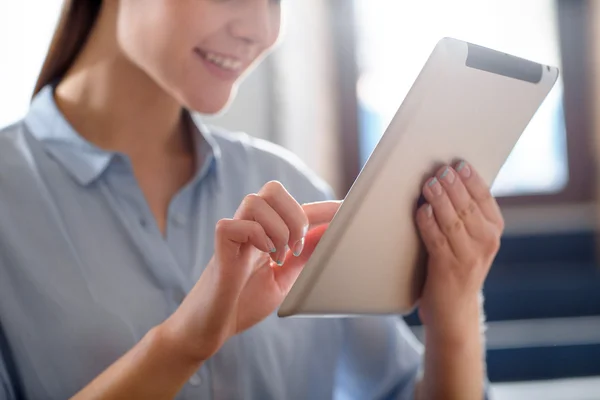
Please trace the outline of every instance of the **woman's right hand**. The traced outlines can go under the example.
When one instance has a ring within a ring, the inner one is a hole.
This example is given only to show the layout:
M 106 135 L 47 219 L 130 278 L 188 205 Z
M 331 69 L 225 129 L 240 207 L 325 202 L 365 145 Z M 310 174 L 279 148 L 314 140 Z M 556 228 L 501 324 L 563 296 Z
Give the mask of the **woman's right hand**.
M 300 205 L 279 182 L 272 181 L 266 184 L 259 193 L 246 196 L 233 218 L 220 220 L 217 225 L 215 235 L 215 253 L 202 275 L 176 312 L 160 326 L 180 351 L 202 362 L 215 354 L 228 338 L 251 327 L 273 313 L 286 296 L 341 203 L 337 201 L 323 202 Z
M 181 388 L 206 360 L 216 353 L 231 336 L 251 327 L 271 314 L 284 299 L 339 207 L 340 202 L 322 202 L 299 205 L 279 182 L 269 182 L 259 192 L 246 197 L 232 219 L 220 220 L 216 227 L 215 253 L 196 284 L 177 310 L 164 322 L 151 330 L 131 349 L 72 398 L 77 400 L 138 398 L 162 400 L 174 398 Z M 282 266 L 277 264 L 278 259 L 285 261 Z

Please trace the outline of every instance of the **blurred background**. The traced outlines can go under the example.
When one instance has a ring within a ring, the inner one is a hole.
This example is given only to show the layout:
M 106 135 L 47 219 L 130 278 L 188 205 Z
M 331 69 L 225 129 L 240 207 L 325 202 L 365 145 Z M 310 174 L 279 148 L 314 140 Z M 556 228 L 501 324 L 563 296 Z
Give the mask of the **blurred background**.
M 598 172 L 600 125 L 596 117 L 600 94 L 600 3 L 592 0 L 285 0 L 283 41 L 271 56 L 245 81 L 231 107 L 220 116 L 205 116 L 206 121 L 268 139 L 291 149 L 331 184 L 340 198 L 344 196 L 377 143 L 437 41 L 447 35 L 561 68 L 561 78 L 530 124 L 492 187 L 502 206 L 507 226 L 501 250 L 485 286 L 488 326 L 488 372 L 497 399 L 600 399 L 600 275 L 596 234 L 599 208 Z M 24 115 L 60 9 L 61 0 L 0 0 L 0 127 L 15 121 Z M 423 332 L 415 314 L 406 318 L 418 336 Z

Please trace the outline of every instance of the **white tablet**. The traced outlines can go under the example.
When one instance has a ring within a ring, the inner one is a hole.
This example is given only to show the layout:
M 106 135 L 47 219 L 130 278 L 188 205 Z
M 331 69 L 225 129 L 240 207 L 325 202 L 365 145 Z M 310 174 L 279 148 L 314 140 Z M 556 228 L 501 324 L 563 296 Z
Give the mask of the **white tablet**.
M 413 310 L 420 296 L 425 276 L 425 254 L 415 224 L 415 212 L 423 183 L 441 166 L 463 158 L 471 163 L 490 186 L 522 133 L 557 80 L 558 69 L 451 38 L 445 38 L 439 41 L 392 121 L 355 182 L 308 262 L 278 311 L 278 316 L 345 316 L 361 314 L 407 314 Z

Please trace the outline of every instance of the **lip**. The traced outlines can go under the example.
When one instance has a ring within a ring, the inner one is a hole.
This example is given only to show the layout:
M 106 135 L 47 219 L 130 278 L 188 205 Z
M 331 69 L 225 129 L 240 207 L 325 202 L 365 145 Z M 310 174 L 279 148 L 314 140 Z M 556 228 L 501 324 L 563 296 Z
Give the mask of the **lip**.
M 205 51 L 199 48 L 194 48 L 194 54 L 198 57 L 205 67 L 211 74 L 220 79 L 228 81 L 234 81 L 239 78 L 241 74 L 245 68 L 243 67 L 237 71 L 233 71 L 222 68 L 211 62 L 206 59 L 205 56 L 207 52 L 213 53 L 223 57 L 239 60 L 241 60 L 234 56 L 228 55 L 221 53 L 210 51 Z

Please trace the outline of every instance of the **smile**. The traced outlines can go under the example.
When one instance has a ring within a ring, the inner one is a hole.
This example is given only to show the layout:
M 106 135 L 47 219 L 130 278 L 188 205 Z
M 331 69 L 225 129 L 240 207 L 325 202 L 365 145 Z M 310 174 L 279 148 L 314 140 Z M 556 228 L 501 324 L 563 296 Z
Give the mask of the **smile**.
M 203 51 L 199 49 L 196 49 L 196 52 L 203 58 L 207 61 L 222 69 L 233 72 L 238 72 L 242 70 L 243 64 L 240 60 L 215 53 L 207 51 Z

